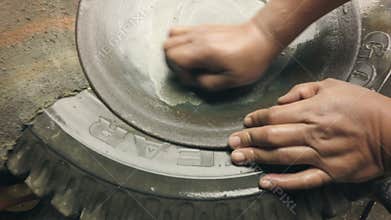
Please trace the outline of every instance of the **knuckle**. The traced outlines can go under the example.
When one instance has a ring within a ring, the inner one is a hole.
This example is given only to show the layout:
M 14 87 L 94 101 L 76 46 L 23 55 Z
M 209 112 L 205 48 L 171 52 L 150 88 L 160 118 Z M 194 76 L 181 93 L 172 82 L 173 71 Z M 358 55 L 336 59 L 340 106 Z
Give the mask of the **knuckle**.
M 307 148 L 305 154 L 302 159 L 304 163 L 310 165 L 314 166 L 320 169 L 322 169 L 324 164 L 323 165 L 323 160 L 318 151 L 314 149 L 316 148 Z
M 257 118 L 258 113 L 252 113 L 246 116 L 246 118 L 248 118 L 251 123 L 258 123 L 258 116 Z
M 313 146 L 316 142 L 317 141 L 316 134 L 316 127 L 314 125 L 310 125 L 301 131 L 303 132 L 301 133 L 304 141 L 304 144 L 307 144 Z
M 310 164 L 321 169 L 324 167 L 324 162 L 322 158 L 317 152 L 313 150 L 309 155 L 309 158 L 307 158 L 308 162 L 308 164 Z
M 277 121 L 278 120 L 278 116 L 279 108 L 278 106 L 274 106 L 268 109 L 267 120 L 268 123 L 273 123 Z
M 207 48 L 208 46 L 204 44 L 199 44 L 198 46 L 194 46 L 194 48 L 193 49 L 188 51 L 189 52 L 188 56 L 191 57 L 191 62 L 197 65 L 206 66 L 207 66 L 207 64 L 212 58 L 211 51 Z
M 293 90 L 298 91 L 296 90 L 300 90 L 305 87 L 306 87 L 307 84 L 305 83 L 301 83 L 296 85 L 293 87 Z
M 167 56 L 168 60 L 169 60 L 177 65 L 182 67 L 186 67 L 189 64 L 190 60 L 186 52 L 185 51 L 181 51 L 174 49 L 169 51 L 168 50 Z
M 176 29 L 172 28 L 170 28 L 169 31 L 169 36 L 171 36 L 175 35 L 176 31 Z
M 318 177 L 320 181 L 320 185 L 322 186 L 329 183 L 331 181 L 333 181 L 333 179 L 323 173 L 325 172 L 321 170 L 319 171 L 318 172 Z
M 253 140 L 252 133 L 250 132 L 244 132 L 242 136 L 242 138 L 243 144 L 248 146 L 252 144 Z
M 323 140 L 327 140 L 333 137 L 334 132 L 333 127 L 333 125 L 329 123 L 321 123 L 317 125 L 317 131 L 318 135 L 317 138 Z
M 320 82 L 320 84 L 327 87 L 328 86 L 334 85 L 340 81 L 337 80 L 332 78 L 328 78 Z
M 268 142 L 270 142 L 272 137 L 274 137 L 277 132 L 276 131 L 274 128 L 268 127 L 270 128 L 266 128 L 262 130 L 261 129 L 262 135 L 262 140 L 263 138 L 262 142 L 270 143 Z
M 223 84 L 218 81 L 219 80 L 214 80 L 206 78 L 198 78 L 198 84 L 205 90 L 211 92 L 213 92 L 221 90 L 223 87 L 224 86 L 228 86 L 225 84 Z
M 208 42 L 201 37 L 197 37 L 193 39 L 194 48 L 192 52 L 193 52 L 197 53 L 199 57 L 206 57 L 206 55 L 208 55 L 210 48 L 210 46 Z
M 253 148 L 250 148 L 248 151 L 248 157 L 250 161 L 258 161 L 259 159 L 259 154 L 256 154 Z
M 314 176 L 310 175 L 306 175 L 302 177 L 302 182 L 304 186 L 305 189 L 307 189 L 311 188 L 312 184 L 314 181 Z M 319 179 L 318 174 L 315 174 L 317 182 Z
M 166 53 L 167 58 L 170 60 L 174 60 L 175 56 L 176 58 L 176 54 L 175 50 L 171 49 L 173 50 L 168 50 Z
M 178 58 L 178 59 L 180 63 L 183 67 L 191 67 L 195 60 L 195 58 L 199 55 L 195 54 L 190 54 L 190 53 L 187 49 L 186 51 L 182 51 L 181 55 L 180 53 L 180 58 Z
M 262 112 L 260 112 L 264 110 L 260 110 L 258 111 L 257 111 L 249 115 L 250 118 L 253 123 L 258 124 L 262 122 Z
M 328 146 L 327 145 L 329 141 L 329 136 L 323 132 L 322 131 L 320 132 L 313 132 L 315 133 L 311 134 L 311 138 L 310 136 L 307 141 L 309 145 L 310 145 L 319 149 L 323 149 Z
M 310 125 L 312 125 L 315 129 L 319 123 L 323 123 L 324 120 L 328 117 L 329 117 L 325 110 L 323 106 L 313 105 L 306 109 L 307 110 L 305 115 L 304 118 L 305 122 Z
M 301 88 L 302 84 L 298 84 L 296 85 L 291 89 L 293 90 L 297 90 Z
M 200 58 L 207 60 L 215 58 L 212 56 L 217 53 L 217 49 L 207 41 L 205 41 L 202 46 L 199 47 L 199 50 Z
M 301 87 L 299 91 L 303 97 L 306 97 L 312 94 L 312 92 L 311 88 L 307 87 Z
M 291 155 L 290 154 L 286 154 L 284 150 L 277 149 L 274 156 L 276 160 L 276 162 L 283 164 L 290 164 L 295 160 L 293 160 Z
M 338 81 L 332 78 L 327 78 L 323 81 L 328 82 L 335 82 Z

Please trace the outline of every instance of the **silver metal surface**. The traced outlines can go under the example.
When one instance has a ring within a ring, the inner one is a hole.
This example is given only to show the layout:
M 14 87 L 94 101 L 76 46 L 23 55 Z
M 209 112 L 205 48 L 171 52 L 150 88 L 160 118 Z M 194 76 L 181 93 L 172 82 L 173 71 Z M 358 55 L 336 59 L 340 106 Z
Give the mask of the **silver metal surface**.
M 360 17 L 356 5 L 348 5 L 333 12 L 309 28 L 277 59 L 269 70 L 267 76 L 251 88 L 241 89 L 220 94 L 203 94 L 185 89 L 171 80 L 169 71 L 164 61 L 162 46 L 168 30 L 173 25 L 184 25 L 206 23 L 238 23 L 251 17 L 264 3 L 256 0 L 246 1 L 223 0 L 215 1 L 171 0 L 167 1 L 145 0 L 124 1 L 118 0 L 109 1 L 83 0 L 80 5 L 77 32 L 78 49 L 82 64 L 94 90 L 107 106 L 122 119 L 134 127 L 160 139 L 173 143 L 201 148 L 222 148 L 226 146 L 226 139 L 229 134 L 242 128 L 242 116 L 261 107 L 273 106 L 277 97 L 285 92 L 295 83 L 316 80 L 328 77 L 347 79 L 356 59 L 360 40 Z

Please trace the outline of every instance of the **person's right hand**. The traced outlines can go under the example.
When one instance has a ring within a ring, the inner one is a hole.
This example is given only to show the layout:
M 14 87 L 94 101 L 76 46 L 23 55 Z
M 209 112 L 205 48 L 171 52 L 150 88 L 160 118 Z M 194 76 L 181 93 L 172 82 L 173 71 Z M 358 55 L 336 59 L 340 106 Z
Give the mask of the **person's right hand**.
M 169 39 L 165 42 L 164 47 L 169 66 L 173 69 L 184 84 L 202 88 L 211 91 L 226 89 L 251 84 L 259 79 L 275 57 L 280 53 L 283 48 L 273 37 L 267 30 L 260 29 L 254 22 L 251 21 L 240 25 L 205 25 L 193 27 L 176 27 L 171 29 Z
M 389 170 L 391 143 L 390 133 L 391 129 L 391 99 L 373 91 L 345 82 L 331 79 L 315 82 L 298 85 L 278 100 L 280 105 L 267 109 L 262 109 L 248 115 L 245 119 L 245 124 L 248 129 L 235 133 L 229 139 L 230 146 L 235 149 L 232 155 L 232 160 L 237 164 L 244 164 L 254 162 L 267 164 L 292 165 L 309 165 L 309 169 L 296 173 L 268 174 L 263 177 L 260 183 L 263 188 L 270 189 L 276 185 L 284 189 L 291 190 L 311 188 L 332 182 L 349 183 L 361 183 L 383 175 L 385 170 Z

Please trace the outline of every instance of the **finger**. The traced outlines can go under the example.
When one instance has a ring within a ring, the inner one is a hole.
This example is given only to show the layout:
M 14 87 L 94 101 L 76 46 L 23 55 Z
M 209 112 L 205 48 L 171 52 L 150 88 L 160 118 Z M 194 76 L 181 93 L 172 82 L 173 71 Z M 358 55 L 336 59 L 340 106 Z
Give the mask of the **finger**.
M 296 146 L 292 147 L 279 148 L 268 150 L 256 148 L 241 148 L 236 150 L 232 153 L 231 158 L 234 163 L 238 165 L 244 165 L 249 163 L 254 162 L 262 164 L 279 165 L 311 165 L 315 166 L 319 164 L 319 156 L 317 152 L 310 147 L 302 146 Z
M 172 48 L 166 51 L 166 56 L 168 60 L 183 69 L 203 68 L 206 57 L 204 52 L 200 47 L 196 47 L 193 43 L 189 43 L 176 47 Z
M 279 98 L 278 101 L 279 104 L 288 104 L 294 102 L 300 101 L 301 100 L 310 98 L 314 96 L 318 93 L 320 86 L 318 82 L 310 82 L 312 83 L 308 83 L 300 84 L 295 86 L 285 95 Z
M 274 190 L 279 188 L 286 190 L 297 190 L 308 189 L 312 188 L 319 187 L 328 183 L 332 182 L 332 177 L 328 174 L 320 169 L 314 168 L 310 168 L 310 169 L 296 173 L 292 174 L 269 174 L 262 177 L 259 184 L 262 188 L 270 190 Z
M 168 39 L 167 39 L 165 43 L 164 44 L 164 48 L 166 51 L 174 47 L 180 46 L 185 44 L 193 42 L 192 41 L 190 35 L 182 35 L 178 36 L 172 37 Z
M 172 27 L 169 32 L 169 36 L 171 37 L 178 36 L 185 34 L 187 34 L 193 32 L 201 33 L 206 32 L 211 30 L 215 31 L 226 30 L 227 26 L 228 25 L 196 25 L 194 26 L 180 26 Z
M 202 74 L 198 76 L 197 81 L 200 87 L 209 91 L 217 91 L 230 87 L 232 87 L 232 78 L 224 74 L 212 74 L 202 73 Z
M 194 27 L 184 26 L 175 26 L 177 27 L 172 27 L 169 32 L 169 36 L 172 37 L 180 35 L 186 34 L 192 31 Z
M 195 86 L 195 76 L 192 75 L 189 70 L 181 68 L 174 62 L 167 57 L 166 56 L 166 61 L 168 66 L 170 69 L 172 74 L 174 74 L 181 83 L 190 86 Z
M 189 72 L 185 70 L 184 70 L 180 72 L 175 73 L 177 74 L 176 75 L 179 79 L 180 83 L 184 84 L 184 85 L 193 87 L 198 86 L 196 82 L 196 79 L 194 75 Z
M 308 103 L 304 101 L 302 102 L 297 102 L 285 105 L 280 106 L 276 106 L 266 109 L 262 109 L 249 114 L 245 117 L 244 122 L 245 127 L 256 127 L 266 125 L 284 124 L 289 123 L 303 123 L 305 119 L 306 112 Z
M 281 125 L 275 125 L 259 127 L 252 128 L 237 132 L 231 135 L 229 139 L 229 144 L 232 148 L 249 147 L 275 147 L 292 146 L 296 146 L 307 145 L 307 139 L 306 135 L 310 130 L 308 125 L 304 124 L 283 124 Z

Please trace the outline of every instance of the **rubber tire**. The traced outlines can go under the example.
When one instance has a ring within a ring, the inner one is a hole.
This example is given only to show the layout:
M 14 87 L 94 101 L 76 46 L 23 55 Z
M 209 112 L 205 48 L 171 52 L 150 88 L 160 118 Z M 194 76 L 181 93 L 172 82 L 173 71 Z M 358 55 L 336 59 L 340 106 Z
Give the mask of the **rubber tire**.
M 290 194 L 280 191 L 268 192 L 264 191 L 246 196 L 223 196 L 218 199 L 192 199 L 178 196 L 174 198 L 170 198 L 149 192 L 140 192 L 128 186 L 115 184 L 112 179 L 105 171 L 111 172 L 118 176 L 116 172 L 120 172 L 128 168 L 89 149 L 82 144 L 85 140 L 77 140 L 62 130 L 57 122 L 65 119 L 59 113 L 52 109 L 63 107 L 62 105 L 55 106 L 44 111 L 35 121 L 34 124 L 27 128 L 7 163 L 8 168 L 13 174 L 26 177 L 25 181 L 36 195 L 50 198 L 52 205 L 64 215 L 70 217 L 79 218 L 83 220 L 98 219 L 203 219 L 255 219 L 259 220 L 290 219 L 328 219 L 346 211 L 349 207 L 349 201 L 334 186 Z M 87 91 L 74 97 L 59 101 L 71 106 L 77 106 L 73 102 L 94 97 Z M 141 181 L 146 185 L 153 184 L 146 179 L 131 178 L 129 183 Z M 294 207 L 285 205 L 288 197 Z M 62 123 L 70 126 L 72 122 L 62 121 Z M 218 180 L 207 180 L 211 185 Z M 62 118 L 56 121 L 53 117 Z M 164 177 L 158 177 L 162 181 Z M 174 192 L 177 187 L 173 187 Z

